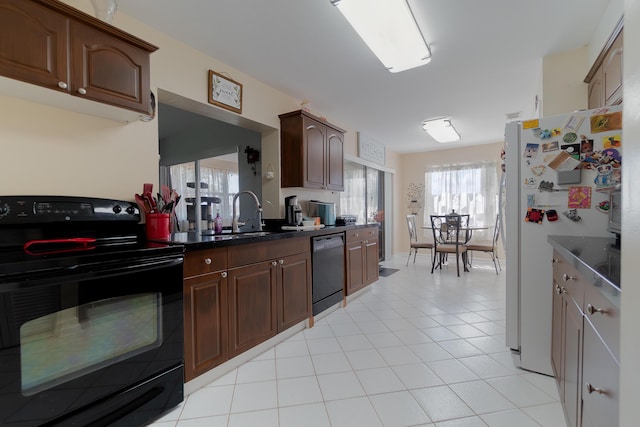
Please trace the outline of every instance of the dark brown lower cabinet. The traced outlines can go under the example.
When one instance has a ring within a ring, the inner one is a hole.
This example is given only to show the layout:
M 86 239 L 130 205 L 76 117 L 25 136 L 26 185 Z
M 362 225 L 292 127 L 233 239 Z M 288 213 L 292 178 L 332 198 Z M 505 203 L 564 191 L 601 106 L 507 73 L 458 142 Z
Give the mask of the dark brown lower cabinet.
M 276 309 L 277 299 L 277 271 L 271 260 L 251 265 L 235 268 L 229 270 L 229 332 L 230 356 L 233 357 L 276 335 L 277 331 L 277 313 Z
M 217 272 L 188 279 L 184 281 L 185 357 L 185 379 L 187 382 L 229 359 L 228 342 L 228 311 L 227 272 Z
M 378 250 L 378 226 L 362 228 L 347 231 L 346 234 L 346 295 L 350 295 L 370 284 L 378 280 L 379 276 L 378 259 L 379 255 Z
M 311 266 L 310 239 L 306 237 L 292 238 L 218 248 L 190 251 L 185 254 L 184 281 L 185 381 L 189 381 L 196 377 L 310 317 L 311 313 Z
M 311 285 L 311 258 L 309 253 L 304 253 L 285 257 L 278 261 L 278 332 L 283 331 L 308 318 L 311 312 Z

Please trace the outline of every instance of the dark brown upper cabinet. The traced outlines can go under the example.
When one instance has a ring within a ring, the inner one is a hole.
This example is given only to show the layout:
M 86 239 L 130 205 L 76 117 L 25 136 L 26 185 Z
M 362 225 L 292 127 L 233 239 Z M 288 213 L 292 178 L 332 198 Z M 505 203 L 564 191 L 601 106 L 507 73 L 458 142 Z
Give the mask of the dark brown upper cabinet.
M 123 121 L 132 121 L 151 114 L 150 67 L 150 54 L 155 51 L 156 47 L 57 0 L 0 0 L 0 77 L 0 93 L 71 110 Z M 52 91 L 37 90 L 39 86 Z
M 300 110 L 280 115 L 281 127 L 281 187 L 299 187 L 337 191 L 344 191 L 343 163 L 344 159 L 344 137 L 345 131 L 303 110 Z

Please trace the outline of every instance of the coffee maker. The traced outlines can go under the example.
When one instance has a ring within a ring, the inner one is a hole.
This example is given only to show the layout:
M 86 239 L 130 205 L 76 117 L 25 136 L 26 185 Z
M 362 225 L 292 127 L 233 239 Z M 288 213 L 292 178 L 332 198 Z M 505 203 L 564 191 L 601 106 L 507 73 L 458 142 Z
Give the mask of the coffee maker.
M 298 202 L 297 196 L 289 196 L 285 198 L 285 219 L 287 224 L 292 225 L 297 225 L 301 224 L 302 218 L 302 211 L 300 206 Z

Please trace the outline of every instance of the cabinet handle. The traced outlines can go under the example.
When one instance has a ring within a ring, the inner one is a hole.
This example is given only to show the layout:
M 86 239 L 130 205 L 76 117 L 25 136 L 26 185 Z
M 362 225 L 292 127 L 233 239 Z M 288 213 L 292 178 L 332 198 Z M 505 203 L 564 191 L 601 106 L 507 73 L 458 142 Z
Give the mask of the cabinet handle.
M 594 392 L 596 392 L 600 394 L 606 394 L 606 391 L 603 389 L 595 387 L 588 382 L 586 386 L 586 388 L 589 394 L 591 394 Z
M 592 315 L 596 313 L 605 314 L 608 312 L 604 309 L 600 308 L 596 308 L 591 304 L 589 303 L 587 306 L 587 310 L 591 316 Z
M 204 262 L 206 265 L 210 265 L 212 262 L 213 261 L 209 258 L 205 258 L 204 261 Z
M 557 263 L 560 261 L 558 259 L 554 258 L 552 258 L 552 263 Z
M 78 94 L 79 93 L 82 95 L 86 95 L 87 92 L 85 88 L 79 88 L 78 90 Z
M 568 274 L 564 273 L 562 277 L 565 282 L 570 280 L 574 280 L 577 279 L 573 276 L 569 276 Z
M 222 278 L 226 278 L 228 274 L 227 272 L 222 272 L 221 275 Z
M 284 260 L 282 259 L 281 259 L 277 262 L 281 265 L 285 264 L 284 263 Z
M 273 267 L 277 266 L 277 262 L 275 260 L 271 262 L 271 264 Z
M 559 295 L 566 294 L 566 288 L 562 287 L 561 287 L 558 285 L 556 285 L 556 293 Z
M 60 81 L 61 82 L 57 82 L 59 83 L 57 84 L 59 88 L 63 89 L 67 89 L 68 88 L 68 84 L 66 82 Z

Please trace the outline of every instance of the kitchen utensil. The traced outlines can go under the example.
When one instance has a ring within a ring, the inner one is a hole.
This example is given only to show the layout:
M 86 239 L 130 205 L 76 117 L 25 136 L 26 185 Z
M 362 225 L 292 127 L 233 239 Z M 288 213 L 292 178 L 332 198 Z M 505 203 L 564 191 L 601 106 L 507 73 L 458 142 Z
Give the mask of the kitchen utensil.
M 141 212 L 148 213 L 151 209 L 151 208 L 148 202 L 145 197 L 141 195 L 136 193 L 135 196 L 136 203 L 137 203 L 141 211 Z

